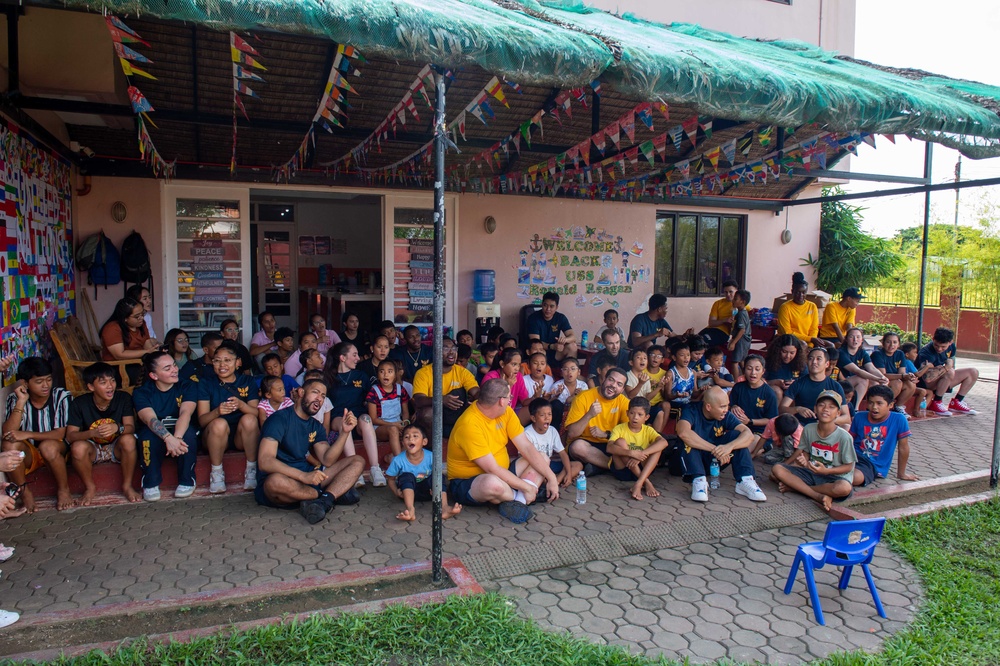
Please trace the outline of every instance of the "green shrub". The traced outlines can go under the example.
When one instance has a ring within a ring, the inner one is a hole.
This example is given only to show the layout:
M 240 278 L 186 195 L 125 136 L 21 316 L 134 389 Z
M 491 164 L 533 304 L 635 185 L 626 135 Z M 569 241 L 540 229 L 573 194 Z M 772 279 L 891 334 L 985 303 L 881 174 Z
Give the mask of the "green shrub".
M 900 327 L 893 323 L 873 322 L 859 322 L 855 325 L 861 328 L 865 335 L 883 335 L 889 332 L 896 333 L 902 337 L 904 333 Z

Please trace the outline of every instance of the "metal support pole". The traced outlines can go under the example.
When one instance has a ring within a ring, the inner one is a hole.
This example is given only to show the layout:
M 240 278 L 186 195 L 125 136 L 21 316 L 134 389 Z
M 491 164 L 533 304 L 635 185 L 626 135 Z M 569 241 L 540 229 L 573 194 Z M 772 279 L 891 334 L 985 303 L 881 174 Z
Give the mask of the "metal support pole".
M 446 102 L 444 77 L 440 72 L 435 74 L 436 98 L 434 133 L 435 180 L 434 185 L 434 250 L 433 345 L 433 393 L 432 442 L 433 457 L 432 478 L 432 562 L 433 582 L 438 583 L 443 581 L 442 505 L 443 397 L 442 393 L 444 306 L 445 295 L 443 262 L 445 218 L 444 200 L 445 152 L 447 129 L 445 123 Z
M 928 243 L 931 199 L 931 193 L 928 189 L 925 194 L 920 278 L 917 328 L 916 340 L 918 347 L 922 346 L 922 337 L 924 321 L 926 278 Z M 932 142 L 925 142 L 925 153 L 924 176 L 930 185 L 932 164 Z
M 1000 476 L 1000 377 L 998 377 L 998 381 L 997 400 L 994 423 L 994 434 L 992 455 L 990 483 L 990 488 L 995 489 L 998 484 L 998 476 Z

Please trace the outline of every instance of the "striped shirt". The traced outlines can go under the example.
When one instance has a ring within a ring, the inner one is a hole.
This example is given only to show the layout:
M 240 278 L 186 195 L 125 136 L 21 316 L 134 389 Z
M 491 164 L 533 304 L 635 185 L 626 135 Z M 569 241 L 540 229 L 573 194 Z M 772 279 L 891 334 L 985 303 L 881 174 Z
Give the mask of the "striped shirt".
M 22 415 L 19 429 L 26 432 L 47 432 L 67 426 L 71 395 L 67 390 L 53 386 L 48 402 L 41 408 L 36 408 L 29 399 L 24 408 Z M 9 415 L 16 406 L 17 398 L 16 393 L 12 392 L 8 395 L 5 414 Z

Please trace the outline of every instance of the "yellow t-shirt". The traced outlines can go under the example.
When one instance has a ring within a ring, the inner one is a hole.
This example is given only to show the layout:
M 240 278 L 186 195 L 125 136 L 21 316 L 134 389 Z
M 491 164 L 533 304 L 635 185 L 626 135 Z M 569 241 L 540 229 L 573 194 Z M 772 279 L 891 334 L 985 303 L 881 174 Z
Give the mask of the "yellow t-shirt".
M 722 298 L 713 303 L 710 313 L 709 319 L 728 319 L 733 316 L 733 303 L 725 298 Z M 713 328 L 723 331 L 728 335 L 731 334 L 731 324 L 723 324 Z
M 794 301 L 790 300 L 782 304 L 779 310 L 777 325 L 779 335 L 786 334 L 794 335 L 808 344 L 811 343 L 811 339 L 818 336 L 819 324 L 818 309 L 815 304 L 807 300 L 801 305 L 797 305 Z
M 825 307 L 823 315 L 823 323 L 820 329 L 819 337 L 830 338 L 835 338 L 837 335 L 833 328 L 832 324 L 837 324 L 840 328 L 841 334 L 846 334 L 846 331 L 855 324 L 856 313 L 856 309 L 846 307 L 837 302 L 831 302 Z
M 663 401 L 663 396 L 657 386 L 660 381 L 666 373 L 666 371 L 662 366 L 659 372 L 653 372 L 647 369 L 647 373 L 650 378 L 650 383 L 654 390 L 647 397 L 650 402 L 651 406 L 658 404 Z
M 460 479 L 471 478 L 484 472 L 473 460 L 491 454 L 501 468 L 508 469 L 510 462 L 506 446 L 508 442 L 524 432 L 516 413 L 509 408 L 498 418 L 492 419 L 487 417 L 474 402 L 457 420 L 448 439 L 447 461 L 447 475 L 449 479 Z
M 638 433 L 631 430 L 627 422 L 618 425 L 612 430 L 609 439 L 609 443 L 614 442 L 619 439 L 624 439 L 627 445 L 630 450 L 645 450 L 661 437 L 653 428 L 644 424 Z
M 479 386 L 474 377 L 466 368 L 456 364 L 447 372 L 442 374 L 442 395 L 446 395 L 459 388 L 464 388 L 468 391 Z M 433 367 L 429 364 L 419 369 L 414 376 L 413 387 L 414 395 L 421 394 L 429 397 L 433 396 Z
M 618 424 L 627 422 L 627 415 L 629 400 L 627 396 L 623 394 L 610 401 L 600 398 L 598 388 L 593 388 L 580 393 L 573 401 L 566 419 L 566 424 L 572 424 L 582 419 L 596 400 L 601 404 L 602 410 L 598 415 L 590 419 L 580 437 L 585 440 L 597 443 L 603 443 L 607 440 L 594 438 L 589 431 L 589 427 L 594 426 L 602 430 L 611 432 Z

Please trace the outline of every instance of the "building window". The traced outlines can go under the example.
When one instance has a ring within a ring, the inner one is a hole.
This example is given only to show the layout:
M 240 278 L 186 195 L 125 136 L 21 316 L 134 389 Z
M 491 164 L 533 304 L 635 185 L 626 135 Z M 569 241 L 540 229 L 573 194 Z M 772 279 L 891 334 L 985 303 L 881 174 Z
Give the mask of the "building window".
M 658 211 L 656 222 L 655 286 L 657 293 L 679 297 L 715 296 L 719 294 L 722 282 L 732 279 L 744 285 L 744 267 L 746 218 L 742 216 L 682 213 Z

